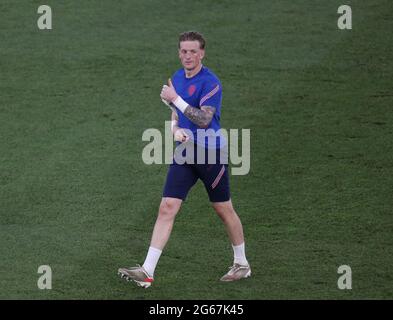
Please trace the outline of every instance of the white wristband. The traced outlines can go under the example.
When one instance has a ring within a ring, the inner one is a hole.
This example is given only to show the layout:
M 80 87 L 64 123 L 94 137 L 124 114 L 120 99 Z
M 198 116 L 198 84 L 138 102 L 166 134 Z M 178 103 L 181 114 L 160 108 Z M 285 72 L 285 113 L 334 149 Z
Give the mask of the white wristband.
M 179 95 L 173 102 L 174 106 L 175 105 L 183 114 L 188 105 L 188 103 L 183 100 Z

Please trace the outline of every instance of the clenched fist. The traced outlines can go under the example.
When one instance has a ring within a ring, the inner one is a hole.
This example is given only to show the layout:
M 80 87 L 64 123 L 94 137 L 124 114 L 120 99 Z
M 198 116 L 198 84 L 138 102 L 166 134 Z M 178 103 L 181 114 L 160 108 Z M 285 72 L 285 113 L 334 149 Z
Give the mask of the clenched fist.
M 172 83 L 171 79 L 168 79 L 168 85 L 164 85 L 162 88 L 161 92 L 160 97 L 170 103 L 171 102 L 173 102 L 178 96 Z
M 185 130 L 181 128 L 177 128 L 177 129 L 174 133 L 174 140 L 176 141 L 183 142 L 187 142 L 189 140 L 189 136 L 186 134 Z

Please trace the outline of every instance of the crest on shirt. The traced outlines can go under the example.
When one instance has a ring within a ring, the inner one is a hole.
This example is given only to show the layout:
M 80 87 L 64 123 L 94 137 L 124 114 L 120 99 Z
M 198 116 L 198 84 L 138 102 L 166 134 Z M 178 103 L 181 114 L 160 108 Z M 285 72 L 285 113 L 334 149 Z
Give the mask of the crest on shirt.
M 196 86 L 194 85 L 190 85 L 188 88 L 188 92 L 189 96 L 191 96 L 195 93 L 196 89 Z

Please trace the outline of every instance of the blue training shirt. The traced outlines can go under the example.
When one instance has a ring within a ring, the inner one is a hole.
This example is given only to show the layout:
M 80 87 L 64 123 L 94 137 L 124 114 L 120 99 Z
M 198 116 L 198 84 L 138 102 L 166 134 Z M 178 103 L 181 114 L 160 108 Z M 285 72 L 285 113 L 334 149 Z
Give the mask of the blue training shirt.
M 172 76 L 172 82 L 178 95 L 191 106 L 200 109 L 201 106 L 208 106 L 215 107 L 216 110 L 211 122 L 207 128 L 202 129 L 188 119 L 183 113 L 176 109 L 179 120 L 179 127 L 190 130 L 193 134 L 191 138 L 196 143 L 207 148 L 222 148 L 226 143 L 225 139 L 221 134 L 216 132 L 221 129 L 220 120 L 222 96 L 222 86 L 217 76 L 206 67 L 202 65 L 202 69 L 197 74 L 190 78 L 186 78 L 185 72 L 184 68 L 179 70 Z M 213 137 L 209 138 L 196 134 L 199 128 L 199 132 L 204 129 L 204 133 Z

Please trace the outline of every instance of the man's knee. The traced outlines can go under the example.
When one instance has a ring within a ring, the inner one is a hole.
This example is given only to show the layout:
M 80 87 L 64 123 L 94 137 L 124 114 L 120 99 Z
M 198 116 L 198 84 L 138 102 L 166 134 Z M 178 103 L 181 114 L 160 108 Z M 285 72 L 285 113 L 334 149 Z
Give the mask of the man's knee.
M 229 201 L 223 202 L 212 203 L 212 205 L 218 215 L 224 222 L 233 218 L 237 215 L 232 205 L 232 203 L 229 199 Z
M 174 198 L 163 198 L 160 205 L 159 210 L 159 217 L 163 218 L 167 218 L 170 219 L 175 217 L 180 208 L 182 200 Z

